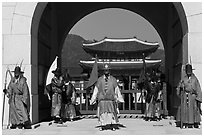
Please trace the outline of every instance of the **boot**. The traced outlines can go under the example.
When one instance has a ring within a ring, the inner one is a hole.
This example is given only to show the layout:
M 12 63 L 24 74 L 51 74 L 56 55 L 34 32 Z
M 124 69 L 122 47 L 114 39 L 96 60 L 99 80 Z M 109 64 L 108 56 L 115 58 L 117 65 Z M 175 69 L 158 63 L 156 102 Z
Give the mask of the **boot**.
M 22 129 L 23 128 L 23 124 L 18 124 L 17 127 L 18 129 Z
M 17 125 L 13 124 L 10 126 L 10 129 L 16 129 L 17 127 Z
M 100 128 L 99 126 L 99 131 L 103 131 L 104 129 L 104 127 L 102 125 Z
M 54 119 L 54 123 L 58 123 L 60 120 L 60 118 L 59 117 L 55 117 Z
M 23 126 L 25 130 L 26 129 L 32 129 L 31 124 L 31 122 L 30 121 L 26 121 Z
M 188 124 L 188 128 L 193 128 L 193 125 L 192 124 Z
M 63 124 L 63 120 L 61 119 L 59 119 L 58 124 Z
M 199 128 L 199 123 L 194 123 L 194 128 Z

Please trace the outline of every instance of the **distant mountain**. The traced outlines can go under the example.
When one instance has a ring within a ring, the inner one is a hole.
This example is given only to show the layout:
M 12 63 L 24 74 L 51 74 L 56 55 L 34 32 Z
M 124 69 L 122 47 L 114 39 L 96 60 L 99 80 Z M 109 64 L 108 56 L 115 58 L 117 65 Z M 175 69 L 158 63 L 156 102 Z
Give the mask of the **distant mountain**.
M 155 51 L 157 52 L 152 53 L 150 56 L 151 59 L 161 59 L 162 61 L 160 71 L 161 69 L 163 73 L 165 70 L 165 51 L 163 49 L 159 49 L 157 50 Z
M 86 40 L 85 40 L 81 37 L 77 35 L 69 34 L 68 34 L 64 42 L 63 47 L 61 52 L 61 56 L 62 60 L 61 61 L 62 69 L 68 68 L 68 73 L 69 71 L 70 76 L 74 76 L 79 75 L 82 71 L 82 69 L 78 64 L 80 60 L 90 60 L 92 57 L 83 50 L 82 45 Z

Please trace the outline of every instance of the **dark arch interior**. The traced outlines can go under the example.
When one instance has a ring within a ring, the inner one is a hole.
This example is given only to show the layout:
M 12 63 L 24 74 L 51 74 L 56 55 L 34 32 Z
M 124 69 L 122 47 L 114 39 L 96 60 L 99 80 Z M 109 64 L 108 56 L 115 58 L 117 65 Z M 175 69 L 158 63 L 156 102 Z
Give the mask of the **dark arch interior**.
M 179 12 L 177 10 L 183 11 L 181 3 L 158 2 L 152 3 L 153 2 L 146 3 L 148 2 L 142 3 L 143 2 L 127 3 L 114 2 L 106 3 L 66 3 L 62 2 L 58 3 L 48 3 L 47 4 L 40 19 L 38 31 L 38 39 L 37 43 L 38 47 L 38 78 L 39 110 L 39 121 L 43 120 L 47 118 L 49 114 L 49 109 L 50 103 L 43 94 L 46 77 L 48 71 L 50 66 L 56 55 L 60 56 L 62 46 L 67 35 L 70 29 L 82 18 L 92 12 L 103 9 L 108 8 L 120 8 L 132 11 L 142 16 L 152 24 L 160 35 L 164 45 L 165 51 L 165 63 L 166 69 L 165 71 L 167 84 L 168 94 L 167 92 L 168 100 L 168 110 L 170 115 L 174 115 L 178 100 L 175 94 L 175 88 L 180 78 L 181 74 L 182 63 L 186 61 L 183 57 L 183 53 L 187 50 L 187 45 L 183 45 L 184 41 L 183 37 L 187 31 L 187 26 L 185 18 L 185 13 Z M 39 2 L 37 6 L 42 6 Z

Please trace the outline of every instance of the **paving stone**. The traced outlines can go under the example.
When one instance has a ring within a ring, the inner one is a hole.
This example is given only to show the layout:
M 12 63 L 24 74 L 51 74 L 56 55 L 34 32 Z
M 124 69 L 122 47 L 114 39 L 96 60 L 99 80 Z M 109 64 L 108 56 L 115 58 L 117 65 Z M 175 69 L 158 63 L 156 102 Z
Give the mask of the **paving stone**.
M 71 122 L 67 122 L 63 124 L 55 124 L 55 123 L 49 126 L 47 121 L 47 124 L 43 123 L 39 123 L 45 126 L 40 126 L 37 128 L 29 130 L 18 130 L 20 129 L 15 130 L 3 129 L 2 132 L 3 135 L 202 135 L 202 124 L 200 129 L 181 129 L 172 124 L 170 126 L 169 122 L 175 123 L 175 120 L 162 119 L 161 121 L 145 121 L 142 119 L 124 118 L 126 119 L 119 119 L 119 125 L 118 123 L 119 128 L 115 131 L 107 130 L 101 132 L 98 128 L 99 124 L 97 119 L 82 119 Z

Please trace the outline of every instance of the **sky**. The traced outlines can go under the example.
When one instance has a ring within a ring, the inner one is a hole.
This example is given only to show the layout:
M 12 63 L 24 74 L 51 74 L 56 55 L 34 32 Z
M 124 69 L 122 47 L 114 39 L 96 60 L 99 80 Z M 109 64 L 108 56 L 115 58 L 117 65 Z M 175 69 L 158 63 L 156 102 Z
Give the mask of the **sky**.
M 96 11 L 84 17 L 76 23 L 70 31 L 69 34 L 75 34 L 80 36 L 87 40 L 101 40 L 105 38 L 103 37 L 114 38 L 131 38 L 136 37 L 141 40 L 151 42 L 159 42 L 161 50 L 162 48 L 163 50 L 163 45 L 161 39 L 159 35 L 153 26 L 144 18 L 138 14 L 134 13 L 134 12 L 123 9 L 114 8 L 110 8 L 108 9 L 104 9 Z

